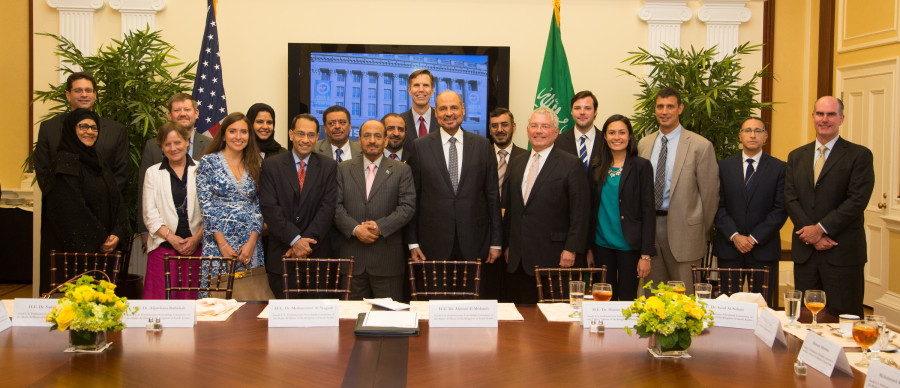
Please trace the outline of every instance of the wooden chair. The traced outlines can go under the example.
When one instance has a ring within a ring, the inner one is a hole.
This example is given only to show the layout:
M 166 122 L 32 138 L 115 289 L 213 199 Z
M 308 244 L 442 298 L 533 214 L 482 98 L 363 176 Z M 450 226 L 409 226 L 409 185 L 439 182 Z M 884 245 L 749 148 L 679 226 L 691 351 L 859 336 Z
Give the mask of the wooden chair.
M 283 268 L 284 298 L 290 298 L 294 296 L 309 296 L 318 297 L 326 295 L 337 295 L 340 299 L 349 300 L 350 294 L 350 286 L 352 278 L 354 258 L 344 259 L 314 258 L 300 258 L 282 257 Z
M 165 255 L 164 261 L 166 300 L 179 299 L 197 299 L 197 292 L 203 291 L 221 294 L 212 296 L 231 300 L 232 296 L 235 272 L 236 258 L 187 256 L 173 256 Z M 218 276 L 208 276 L 206 280 L 208 287 L 201 287 L 202 268 L 204 264 L 211 266 L 218 266 L 220 270 Z
M 123 262 L 123 256 L 121 252 L 117 251 L 110 253 L 82 253 L 60 252 L 52 250 L 50 254 L 50 288 L 53 289 L 74 277 L 78 277 L 82 274 L 89 271 L 100 271 L 107 275 L 110 283 L 117 284 L 119 272 Z M 61 272 L 61 276 L 58 282 L 58 272 Z
M 757 285 L 766 301 L 771 306 L 773 306 L 769 291 L 769 268 L 767 265 L 762 269 L 730 268 L 716 268 L 692 266 L 692 279 L 694 283 L 708 283 L 712 285 L 712 298 L 715 298 L 722 294 L 729 295 L 742 291 L 745 280 L 750 291 L 754 290 L 754 286 Z
M 481 260 L 471 261 L 444 261 L 438 260 L 408 261 L 410 279 L 411 301 L 437 299 L 477 299 L 479 295 Z
M 584 280 L 586 275 L 587 279 L 585 285 L 585 294 L 590 293 L 592 284 L 605 282 L 607 270 L 605 266 L 594 268 L 540 268 L 535 265 L 535 275 L 537 284 L 538 300 L 539 303 L 552 303 L 569 302 L 569 281 Z M 599 272 L 599 279 L 596 277 Z

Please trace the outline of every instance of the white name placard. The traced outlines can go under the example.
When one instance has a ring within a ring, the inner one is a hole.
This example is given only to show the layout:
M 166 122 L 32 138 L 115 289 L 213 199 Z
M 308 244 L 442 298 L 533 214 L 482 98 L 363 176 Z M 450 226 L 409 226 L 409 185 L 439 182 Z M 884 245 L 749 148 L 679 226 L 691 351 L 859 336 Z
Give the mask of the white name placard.
M 771 313 L 766 309 L 759 309 L 759 313 L 755 335 L 770 347 L 772 347 L 777 339 L 779 343 L 787 345 L 780 319 Z
M 637 314 L 626 320 L 622 313 L 622 311 L 632 305 L 634 302 L 620 301 L 610 301 L 606 302 L 585 300 L 582 304 L 582 324 L 584 328 L 589 328 L 592 319 L 598 319 L 603 320 L 604 328 L 618 328 L 633 327 L 637 322 Z
M 744 302 L 739 302 L 723 300 L 704 299 L 702 300 L 708 304 L 707 309 L 714 312 L 714 325 L 718 327 L 723 327 L 754 330 L 757 324 L 757 313 L 758 305 L 754 303 Z
M 830 341 L 819 335 L 809 330 L 806 336 L 798 357 L 811 367 L 830 377 L 834 369 L 836 368 L 852 376 L 852 371 L 849 363 L 841 345 Z
M 498 327 L 498 304 L 497 300 L 433 300 L 429 302 L 429 327 Z
M 336 299 L 302 299 L 274 300 L 269 301 L 268 313 L 269 311 L 268 327 L 337 327 L 339 324 L 339 301 Z
M 14 326 L 27 326 L 48 327 L 52 326 L 52 322 L 47 322 L 46 317 L 56 305 L 59 299 L 21 298 L 16 298 L 14 302 L 14 314 L 12 324 Z
M 194 327 L 196 323 L 196 300 L 128 300 L 130 309 L 137 308 L 137 311 L 132 314 L 124 314 L 123 321 L 128 328 L 145 328 L 149 319 L 153 319 L 160 318 L 160 322 L 164 328 L 169 328 L 176 327 L 187 328 Z
M 864 388 L 895 388 L 900 386 L 900 370 L 888 366 L 877 361 L 872 361 L 868 370 Z
M 11 321 L 9 317 L 4 304 L 0 302 L 0 332 L 1 332 L 11 327 L 12 325 Z

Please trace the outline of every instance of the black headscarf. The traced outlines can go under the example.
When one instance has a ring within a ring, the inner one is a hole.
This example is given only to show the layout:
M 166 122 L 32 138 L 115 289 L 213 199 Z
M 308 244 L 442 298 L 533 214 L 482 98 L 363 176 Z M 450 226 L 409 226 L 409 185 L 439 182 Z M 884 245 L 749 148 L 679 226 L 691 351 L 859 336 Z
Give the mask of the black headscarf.
M 94 112 L 88 109 L 80 108 L 68 114 L 65 118 L 63 126 L 63 131 L 57 151 L 63 151 L 75 154 L 82 165 L 92 173 L 96 175 L 102 175 L 102 165 L 94 146 L 87 146 L 77 137 L 77 126 L 80 121 L 87 119 L 92 119 L 98 127 L 97 140 L 102 134 L 102 128 L 99 128 L 100 122 L 99 116 Z
M 275 113 L 272 107 L 264 103 L 256 103 L 249 108 L 246 115 L 251 125 L 251 130 L 257 115 L 262 111 L 268 112 L 271 116 L 273 121 L 273 134 L 267 139 L 263 140 L 253 130 L 253 133 L 256 138 L 257 145 L 260 151 L 268 154 L 272 152 L 277 152 L 283 148 L 275 139 L 274 131 Z

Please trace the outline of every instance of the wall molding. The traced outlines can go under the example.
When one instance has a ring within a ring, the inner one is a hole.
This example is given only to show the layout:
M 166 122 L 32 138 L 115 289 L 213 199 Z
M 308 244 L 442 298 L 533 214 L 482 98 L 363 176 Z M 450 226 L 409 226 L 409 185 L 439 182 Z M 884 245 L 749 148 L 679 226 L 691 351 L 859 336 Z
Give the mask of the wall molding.
M 900 0 L 894 0 L 894 9 L 890 11 L 894 16 L 893 24 L 892 28 L 875 31 L 853 36 L 848 36 L 847 29 L 847 0 L 838 0 L 837 34 L 837 52 L 842 53 L 874 47 L 900 42 L 900 12 L 897 11 L 900 9 Z M 852 42 L 855 40 L 886 33 L 890 33 L 890 35 L 884 38 L 870 41 L 865 41 L 857 43 Z
M 716 59 L 720 60 L 734 51 L 739 45 L 739 28 L 741 24 L 750 20 L 753 12 L 745 5 L 751 0 L 704 0 L 705 5 L 698 10 L 697 18 L 707 24 L 707 40 L 706 47 L 709 48 L 714 46 L 718 47 Z
M 109 0 L 110 7 L 120 12 L 121 16 L 121 28 L 123 37 L 128 33 L 134 31 L 143 30 L 148 27 L 150 31 L 155 31 L 155 15 L 166 7 L 166 0 Z
M 663 55 L 662 47 L 665 45 L 674 48 L 680 48 L 680 36 L 681 24 L 691 19 L 693 13 L 691 9 L 686 6 L 687 1 L 681 0 L 646 0 L 644 6 L 639 9 L 638 14 L 639 18 L 647 23 L 649 27 L 647 51 L 655 55 Z
M 47 5 L 55 9 L 59 12 L 59 35 L 71 41 L 75 46 L 79 50 L 85 55 L 93 55 L 94 51 L 93 42 L 94 35 L 93 30 L 94 11 L 101 9 L 104 5 L 104 0 L 46 0 Z M 60 58 L 60 68 L 71 66 L 72 65 L 65 65 Z M 64 81 L 66 78 L 60 70 L 60 81 Z M 76 67 L 71 68 L 75 71 L 80 70 Z

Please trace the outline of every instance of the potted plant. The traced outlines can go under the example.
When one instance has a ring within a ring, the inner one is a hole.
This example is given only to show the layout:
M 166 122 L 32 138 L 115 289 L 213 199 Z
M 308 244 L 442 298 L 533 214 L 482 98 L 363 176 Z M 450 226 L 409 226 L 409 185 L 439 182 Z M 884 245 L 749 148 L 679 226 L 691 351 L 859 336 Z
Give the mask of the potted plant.
M 107 348 L 106 333 L 119 331 L 126 327 L 121 319 L 129 308 L 127 298 L 117 296 L 114 291 L 116 286 L 105 280 L 95 281 L 94 277 L 84 274 L 73 283 L 66 283 L 60 288 L 65 294 L 47 316 L 46 320 L 52 323 L 50 330 L 69 331 L 69 341 L 72 349 L 83 351 L 100 351 Z
M 701 334 L 705 324 L 709 327 L 713 326 L 714 320 L 711 313 L 706 308 L 706 304 L 694 295 L 688 296 L 676 291 L 668 285 L 660 283 L 658 287 L 652 287 L 653 282 L 649 281 L 643 288 L 650 290 L 652 295 L 648 298 L 643 295 L 634 300 L 633 304 L 623 311 L 623 315 L 627 319 L 636 314 L 638 319 L 634 329 L 641 338 L 651 338 L 649 346 L 651 353 L 658 357 L 687 357 L 686 351 L 691 345 L 692 337 Z M 627 334 L 632 335 L 632 328 L 626 328 Z

